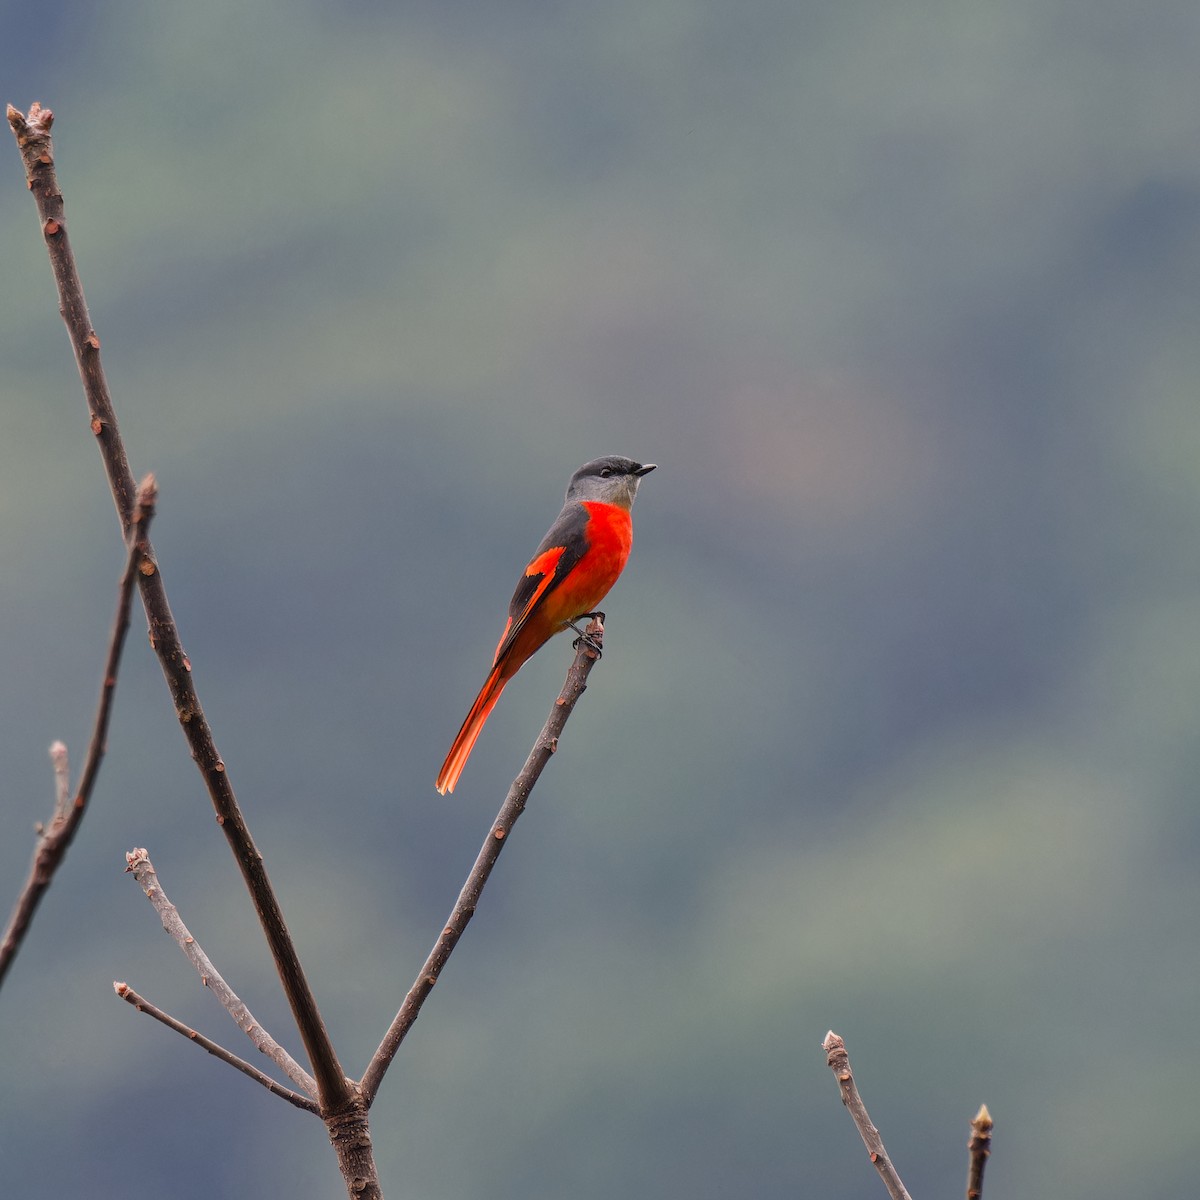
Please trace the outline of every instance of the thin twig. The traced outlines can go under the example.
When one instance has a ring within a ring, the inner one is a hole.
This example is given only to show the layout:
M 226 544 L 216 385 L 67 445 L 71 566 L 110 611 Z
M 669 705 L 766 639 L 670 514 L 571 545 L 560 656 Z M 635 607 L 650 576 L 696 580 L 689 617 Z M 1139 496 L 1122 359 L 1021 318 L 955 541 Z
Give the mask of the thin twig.
M 843 1039 L 831 1030 L 827 1034 L 822 1045 L 827 1054 L 827 1062 L 837 1078 L 843 1102 L 855 1122 L 870 1157 L 893 1200 L 911 1200 L 884 1147 L 879 1131 L 872 1123 L 856 1086 Z
M 317 1095 L 316 1082 L 296 1061 L 263 1027 L 224 979 L 185 925 L 173 903 L 167 897 L 145 848 L 135 848 L 126 855 L 127 872 L 132 873 L 158 914 L 165 930 L 176 942 L 200 975 L 202 983 L 218 1000 L 259 1051 L 274 1061 L 290 1079 L 313 1097 Z
M 158 1008 L 123 982 L 114 981 L 113 986 L 116 994 L 140 1012 L 144 1012 L 198 1045 L 212 1055 L 234 1067 L 273 1093 L 297 1107 L 314 1114 L 319 1112 L 316 1101 L 285 1087 L 248 1062 Z
M 586 685 L 588 676 L 600 654 L 581 639 L 561 692 L 524 765 L 511 786 L 444 927 L 361 1080 L 360 1087 L 368 1107 L 373 1101 L 386 1072 L 474 913 L 482 891 L 516 821 L 523 812 L 530 793 L 557 746 L 560 735 Z M 585 632 L 601 647 L 604 628 L 600 620 L 592 620 Z
M 968 1144 L 969 1158 L 969 1165 L 966 1195 L 968 1200 L 982 1200 L 984 1170 L 990 1153 L 993 1122 L 986 1104 L 982 1104 L 971 1123 L 972 1134 Z
M 140 577 L 141 594 L 150 628 L 150 637 L 174 701 L 177 717 L 207 789 L 217 818 L 249 891 L 317 1081 L 323 1110 L 336 1111 L 354 1104 L 353 1087 L 342 1070 L 303 969 L 260 853 L 250 834 L 200 702 L 152 549 L 147 545 L 149 571 Z M 89 408 L 90 426 L 97 440 L 118 514 L 126 528 L 133 512 L 133 479 L 100 358 L 100 341 L 92 326 L 64 220 L 64 203 L 55 172 L 51 136 L 52 112 L 34 103 L 27 117 L 10 105 L 6 111 L 25 164 L 28 185 L 35 198 L 59 296 L 60 310 L 71 340 Z
M 57 741 L 50 749 L 57 783 L 54 813 L 48 828 L 41 830 L 29 875 L 21 892 L 0 945 L 0 986 L 24 938 L 37 907 L 61 864 L 85 814 L 107 746 L 107 738 L 119 666 L 129 624 L 134 586 L 146 564 L 147 531 L 154 512 L 157 491 L 153 475 L 147 476 L 137 490 L 127 541 L 125 565 L 119 586 L 117 607 L 110 635 L 97 710 L 82 774 L 72 803 L 64 803 L 63 795 L 70 796 L 66 746 Z

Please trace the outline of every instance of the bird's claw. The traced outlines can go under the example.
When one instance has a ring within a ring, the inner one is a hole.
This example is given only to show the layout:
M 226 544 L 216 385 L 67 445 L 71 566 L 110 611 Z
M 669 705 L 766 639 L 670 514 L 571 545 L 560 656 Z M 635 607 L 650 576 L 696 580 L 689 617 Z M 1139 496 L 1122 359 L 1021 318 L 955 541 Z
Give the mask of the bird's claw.
M 569 626 L 579 635 L 572 644 L 573 649 L 578 650 L 582 642 L 598 659 L 602 657 L 602 642 L 604 614 L 600 612 L 582 614 L 583 617 L 587 617 L 594 621 L 598 627 L 594 633 L 580 629 L 575 622 L 568 622 Z

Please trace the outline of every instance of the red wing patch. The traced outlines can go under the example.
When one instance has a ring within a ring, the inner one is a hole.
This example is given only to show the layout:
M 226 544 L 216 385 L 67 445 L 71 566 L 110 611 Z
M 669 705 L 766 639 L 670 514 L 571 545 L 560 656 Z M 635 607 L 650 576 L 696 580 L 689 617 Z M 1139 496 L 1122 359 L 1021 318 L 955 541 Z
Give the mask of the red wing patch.
M 589 547 L 586 531 L 591 516 L 582 504 L 572 503 L 563 509 L 543 539 L 518 583 L 510 602 L 508 623 L 497 648 L 495 663 L 509 650 L 524 627 L 549 594 L 565 579 Z
M 498 662 L 503 652 L 521 630 L 541 599 L 557 580 L 556 569 L 564 554 L 564 547 L 558 546 L 540 553 L 527 567 L 524 576 L 515 593 L 510 608 L 510 615 L 496 651 L 494 662 Z
M 526 577 L 543 576 L 553 573 L 566 550 L 564 546 L 555 546 L 537 555 L 527 567 L 524 573 Z

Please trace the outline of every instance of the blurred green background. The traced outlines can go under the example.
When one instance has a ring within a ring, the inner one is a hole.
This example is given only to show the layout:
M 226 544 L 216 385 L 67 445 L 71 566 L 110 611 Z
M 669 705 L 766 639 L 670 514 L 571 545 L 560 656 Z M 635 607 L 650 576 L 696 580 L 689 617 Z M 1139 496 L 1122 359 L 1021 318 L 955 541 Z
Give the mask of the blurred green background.
M 202 697 L 348 1070 L 360 1073 L 429 947 L 572 658 L 564 638 L 528 665 L 497 710 L 454 798 L 434 794 L 435 771 L 488 665 L 511 588 L 579 462 L 612 451 L 662 464 L 641 490 L 632 564 L 610 599 L 607 653 L 457 953 L 388 1078 L 372 1119 L 386 1195 L 430 1199 L 882 1195 L 819 1049 L 830 1026 L 845 1036 L 870 1110 L 914 1196 L 961 1194 L 969 1116 L 986 1100 L 998 1124 L 987 1196 L 1176 1197 L 1193 1191 L 1199 982 L 1200 412 L 1200 20 L 1194 2 L 813 3 L 220 3 L 66 1 L 50 11 L 3 3 L 2 100 L 51 106 L 68 220 L 135 472 L 156 471 L 163 495 L 154 537 Z M 124 867 L 123 851 L 143 844 L 196 936 L 260 1018 L 295 1050 L 284 1001 L 136 618 L 95 804 L 0 997 L 0 1192 L 65 1198 L 342 1195 L 323 1129 L 113 998 L 117 978 L 240 1052 L 252 1053 L 170 942 Z M 4 753 L 0 908 L 15 896 L 52 793 L 46 746 L 63 736 L 81 764 L 120 567 L 120 539 L 13 143 L 0 158 L 0 744 Z

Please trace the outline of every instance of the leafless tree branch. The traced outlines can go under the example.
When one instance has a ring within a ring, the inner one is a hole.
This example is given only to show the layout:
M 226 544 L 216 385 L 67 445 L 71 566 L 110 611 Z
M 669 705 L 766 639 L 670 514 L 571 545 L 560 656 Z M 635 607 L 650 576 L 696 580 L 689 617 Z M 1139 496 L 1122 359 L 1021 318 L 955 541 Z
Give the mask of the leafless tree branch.
M 219 1001 L 259 1051 L 274 1061 L 290 1079 L 311 1096 L 317 1096 L 316 1082 L 262 1026 L 217 970 L 182 920 L 177 909 L 167 896 L 145 848 L 135 848 L 126 855 L 127 871 L 133 874 L 158 914 L 165 930 L 176 942 L 200 975 L 202 983 Z
M 515 823 L 522 814 L 531 791 L 558 745 L 558 740 L 575 705 L 585 689 L 588 676 L 600 653 L 581 638 L 563 687 L 520 772 L 514 780 L 443 929 L 359 1084 L 368 1107 L 373 1102 L 385 1073 L 474 914 L 483 889 Z M 585 630 L 596 646 L 602 646 L 604 626 L 595 618 Z
M 869 1156 L 893 1200 L 911 1200 L 886 1151 L 878 1130 L 872 1123 L 856 1086 L 843 1039 L 832 1030 L 827 1033 L 823 1043 L 828 1063 L 838 1082 L 843 1102 L 850 1113 L 866 1146 Z
M 136 493 L 127 536 L 126 560 L 118 591 L 118 602 L 109 641 L 97 711 L 81 777 L 73 802 L 69 801 L 70 791 L 66 745 L 57 741 L 51 748 L 56 784 L 55 808 L 49 826 L 41 831 L 29 875 L 17 901 L 0 945 L 0 986 L 26 934 L 37 907 L 62 861 L 84 817 L 107 746 L 107 737 L 121 656 L 126 638 L 135 583 L 147 562 L 147 533 L 158 495 L 153 475 L 145 478 Z
M 148 543 L 139 582 L 150 629 L 150 637 L 174 701 L 177 717 L 207 789 L 217 817 L 252 898 L 317 1081 L 322 1111 L 328 1113 L 356 1107 L 355 1089 L 342 1070 L 308 982 L 259 851 L 252 838 L 202 708 L 152 548 Z M 34 103 L 27 117 L 10 105 L 6 112 L 25 164 L 28 184 L 36 202 L 60 300 L 60 310 L 71 340 L 89 408 L 90 425 L 101 452 L 116 508 L 126 531 L 133 516 L 135 488 L 100 357 L 100 342 L 91 322 L 68 235 L 62 194 L 56 177 L 51 136 L 52 112 Z
M 285 1087 L 257 1068 L 205 1036 L 174 1018 L 145 999 L 126 983 L 115 980 L 113 986 L 117 995 L 139 1011 L 143 1012 L 179 1033 L 217 1058 L 245 1074 L 274 1094 L 303 1110 L 318 1114 L 317 1101 Z
M 136 576 L 149 625 L 150 640 L 164 673 L 182 731 L 203 778 L 217 818 L 250 893 L 312 1067 L 318 1102 L 286 1089 L 255 1068 L 154 1007 L 122 983 L 114 986 L 122 997 L 305 1110 L 318 1112 L 326 1125 L 350 1196 L 356 1200 L 381 1200 L 368 1123 L 368 1108 L 392 1059 L 474 913 L 480 894 L 583 689 L 598 652 L 582 641 L 563 690 L 523 768 L 512 785 L 446 924 L 359 1085 L 344 1075 L 300 962 L 260 853 L 253 842 L 199 699 L 151 543 L 140 534 Z M 114 502 L 127 537 L 139 523 L 133 479 L 100 358 L 100 343 L 91 323 L 68 236 L 50 136 L 53 114 L 35 103 L 26 116 L 9 105 L 8 117 L 23 158 L 59 294 L 61 313 L 72 344 L 88 404 L 90 426 L 101 452 Z M 599 641 L 604 628 L 596 621 L 587 630 Z

